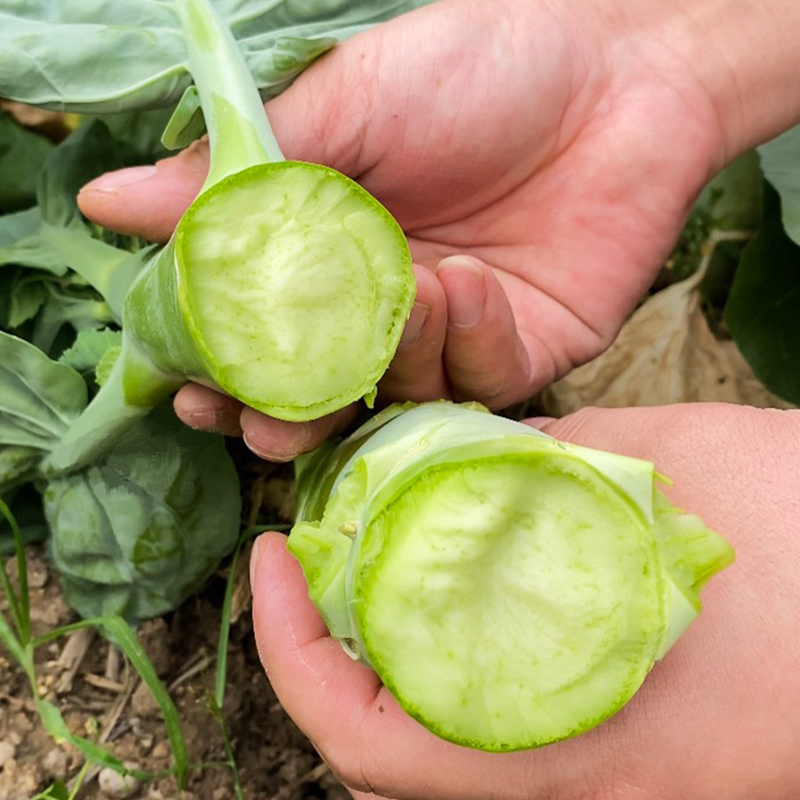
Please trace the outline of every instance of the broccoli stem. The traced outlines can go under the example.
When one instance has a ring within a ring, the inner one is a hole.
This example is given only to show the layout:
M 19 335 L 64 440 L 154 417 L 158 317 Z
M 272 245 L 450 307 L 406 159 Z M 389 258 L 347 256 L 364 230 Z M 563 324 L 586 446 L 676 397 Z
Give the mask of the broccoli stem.
M 198 90 L 209 136 L 210 150 L 210 166 L 208 176 L 201 190 L 204 191 L 229 175 L 251 166 L 285 160 L 268 121 L 259 93 L 237 44 L 229 30 L 208 0 L 176 0 L 176 6 L 184 28 L 189 55 L 189 69 Z

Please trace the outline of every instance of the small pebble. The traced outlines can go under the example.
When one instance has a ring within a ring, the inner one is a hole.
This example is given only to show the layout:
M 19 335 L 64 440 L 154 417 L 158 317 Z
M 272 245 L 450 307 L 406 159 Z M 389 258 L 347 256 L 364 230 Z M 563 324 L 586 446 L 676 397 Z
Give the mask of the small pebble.
M 68 755 L 61 748 L 57 747 L 50 749 L 42 761 L 42 767 L 50 778 L 62 779 L 66 778 L 68 770 Z
M 110 768 L 106 767 L 101 770 L 98 775 L 98 783 L 102 792 L 108 797 L 113 798 L 128 798 L 140 789 L 140 782 L 132 776 L 123 776 L 116 772 Z
M 16 748 L 14 744 L 6 740 L 0 741 L 0 768 L 3 768 L 6 764 L 14 759 L 16 754 Z
M 168 744 L 164 741 L 159 741 L 155 746 L 152 751 L 151 756 L 154 758 L 167 758 L 170 754 L 170 749 Z

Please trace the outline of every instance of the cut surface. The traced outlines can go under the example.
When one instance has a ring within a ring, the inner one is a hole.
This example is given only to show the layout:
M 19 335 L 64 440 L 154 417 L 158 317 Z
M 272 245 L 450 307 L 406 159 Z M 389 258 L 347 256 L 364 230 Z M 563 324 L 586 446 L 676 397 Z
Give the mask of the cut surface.
M 321 416 L 369 393 L 385 370 L 397 346 L 414 294 L 414 278 L 405 237 L 389 213 L 357 184 L 333 170 L 316 165 L 286 162 L 250 168 L 221 182 L 199 199 L 183 220 L 177 242 L 181 298 L 213 379 L 224 389 L 255 408 L 285 419 L 308 419 Z
M 619 709 L 643 682 L 663 632 L 662 584 L 655 546 L 645 525 L 626 498 L 602 480 L 592 468 L 566 457 L 530 455 L 435 467 L 427 471 L 370 522 L 353 569 L 351 596 L 362 643 L 375 669 L 406 710 L 443 738 L 486 750 L 510 750 L 536 746 L 572 735 L 595 725 Z

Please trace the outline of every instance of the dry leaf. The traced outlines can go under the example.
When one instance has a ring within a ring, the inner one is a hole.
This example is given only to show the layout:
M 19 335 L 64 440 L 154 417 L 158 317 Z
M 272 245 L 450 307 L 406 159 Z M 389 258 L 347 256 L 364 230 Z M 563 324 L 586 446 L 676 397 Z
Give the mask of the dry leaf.
M 649 406 L 686 402 L 725 402 L 763 407 L 791 408 L 790 404 L 768 392 L 754 375 L 732 341 L 718 341 L 710 330 L 702 310 L 698 285 L 703 274 L 699 273 L 656 294 L 637 310 L 623 328 L 614 344 L 600 357 L 576 370 L 543 391 L 539 403 L 548 415 L 561 416 L 588 405 L 608 407 Z

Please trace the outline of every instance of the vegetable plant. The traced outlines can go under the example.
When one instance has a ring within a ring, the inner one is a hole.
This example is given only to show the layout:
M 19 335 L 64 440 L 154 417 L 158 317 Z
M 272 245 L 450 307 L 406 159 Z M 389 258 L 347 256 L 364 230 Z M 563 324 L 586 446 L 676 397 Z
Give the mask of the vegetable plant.
M 327 446 L 299 462 L 298 519 L 289 537 L 289 548 L 302 565 L 311 596 L 331 631 L 350 655 L 372 666 L 406 711 L 439 736 L 463 745 L 497 752 L 534 747 L 580 733 L 610 717 L 632 697 L 655 662 L 661 659 L 700 611 L 699 591 L 708 579 L 733 561 L 733 549 L 698 518 L 674 508 L 656 486 L 659 478 L 651 463 L 561 442 L 523 424 L 488 414 L 484 408 L 441 403 L 390 407 L 337 446 Z
M 133 622 L 174 608 L 203 582 L 234 545 L 239 522 L 238 480 L 220 437 L 184 430 L 164 405 L 167 395 L 189 377 L 215 384 L 276 415 L 313 416 L 363 395 L 369 397 L 397 342 L 414 290 L 406 242 L 389 214 L 351 180 L 324 167 L 283 161 L 260 101 L 284 89 L 303 68 L 340 39 L 419 4 L 415 1 L 292 4 L 259 0 L 142 0 L 124 4 L 103 0 L 58 5 L 32 0 L 0 4 L 0 95 L 51 108 L 102 115 L 103 121 L 85 122 L 56 148 L 3 117 L 0 146 L 4 153 L 35 152 L 43 164 L 21 175 L 15 212 L 0 216 L 0 489 L 21 521 L 26 540 L 41 539 L 50 528 L 49 549 L 71 605 L 83 615 L 116 613 Z M 100 172 L 142 162 L 164 146 L 182 147 L 206 129 L 211 143 L 211 167 L 205 186 L 168 245 L 160 251 L 85 223 L 75 203 L 78 188 Z M 174 110 L 157 148 L 151 133 Z M 11 534 L 0 525 L 0 548 L 9 546 Z
M 269 63 L 281 86 L 335 41 L 326 27 L 345 36 L 360 24 L 398 13 L 416 3 L 320 4 L 299 16 L 312 37 L 260 36 L 269 23 L 287 26 L 293 14 L 284 4 L 213 2 L 209 0 L 139 0 L 131 6 L 96 1 L 86 6 L 66 8 L 53 16 L 35 1 L 20 12 L 0 12 L 4 40 L 12 55 L 0 65 L 0 92 L 28 102 L 77 110 L 118 109 L 140 104 L 160 104 L 184 91 L 167 131 L 170 142 L 183 143 L 188 129 L 196 132 L 199 112 L 208 132 L 211 158 L 208 178 L 169 242 L 138 276 L 124 301 L 122 350 L 108 382 L 49 458 L 47 469 L 56 473 L 83 466 L 107 450 L 124 429 L 189 379 L 214 385 L 263 412 L 287 420 L 312 420 L 363 397 L 371 403 L 377 382 L 391 360 L 413 300 L 414 282 L 406 239 L 391 215 L 355 182 L 328 167 L 285 160 L 270 129 L 258 89 Z M 114 60 L 113 41 L 127 52 L 133 46 L 123 35 L 142 46 L 138 54 L 155 50 L 145 33 L 168 39 L 166 74 L 145 58 L 125 76 L 130 61 L 118 55 L 104 86 L 88 85 L 85 72 L 89 52 Z M 56 55 L 44 37 L 71 26 L 88 25 L 92 36 L 84 51 Z M 20 50 L 31 47 L 31 36 L 47 53 L 38 69 Z M 54 61 L 69 68 L 66 80 L 53 86 L 47 67 Z M 99 31 L 110 35 L 104 43 L 96 40 Z

